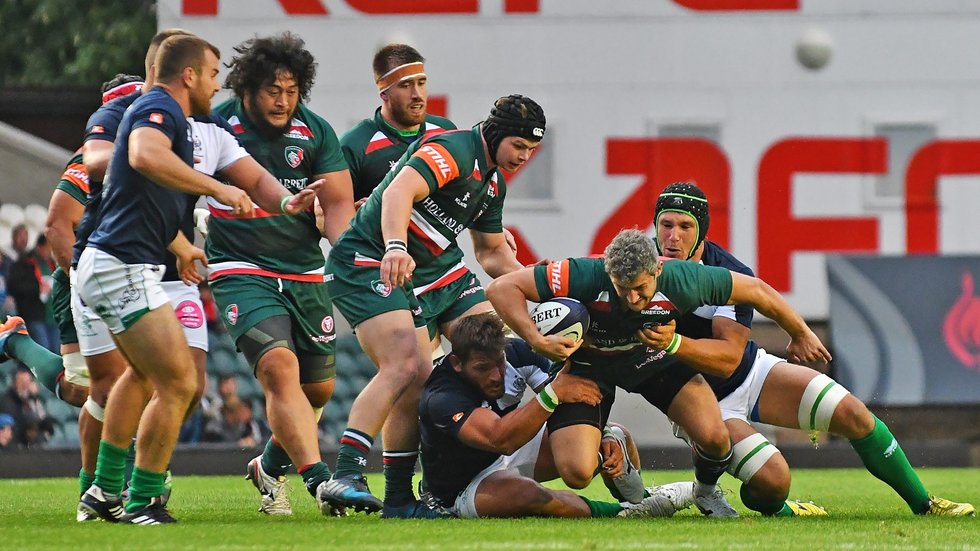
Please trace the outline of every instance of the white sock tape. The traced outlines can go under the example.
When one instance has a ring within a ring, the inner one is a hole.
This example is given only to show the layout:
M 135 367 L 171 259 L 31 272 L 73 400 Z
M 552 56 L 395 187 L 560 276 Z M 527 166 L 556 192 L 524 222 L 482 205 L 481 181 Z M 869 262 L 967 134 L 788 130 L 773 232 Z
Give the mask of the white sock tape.
M 755 433 L 735 444 L 733 453 L 733 457 L 728 469 L 729 474 L 747 484 L 753 476 L 759 471 L 770 458 L 780 451 L 760 433 Z
M 820 373 L 809 383 L 800 402 L 798 416 L 800 429 L 825 432 L 829 430 L 833 414 L 837 406 L 849 392 L 842 386 L 826 375 Z

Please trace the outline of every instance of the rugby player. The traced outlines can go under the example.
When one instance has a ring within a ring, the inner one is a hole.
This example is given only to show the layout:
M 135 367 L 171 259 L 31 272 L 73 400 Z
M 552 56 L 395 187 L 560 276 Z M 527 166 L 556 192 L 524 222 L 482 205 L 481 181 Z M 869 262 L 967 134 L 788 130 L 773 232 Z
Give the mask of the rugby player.
M 705 515 L 720 517 L 738 516 L 716 484 L 732 459 L 732 445 L 715 397 L 701 375 L 675 358 L 676 341 L 660 347 L 651 342 L 650 329 L 706 304 L 750 303 L 793 333 L 809 333 L 814 352 L 826 351 L 784 299 L 764 282 L 719 268 L 707 268 L 691 263 L 661 263 L 653 243 L 637 230 L 622 230 L 610 243 L 603 258 L 566 259 L 543 266 L 530 267 L 494 280 L 487 291 L 488 297 L 507 325 L 526 340 L 536 351 L 559 361 L 571 357 L 571 372 L 596 380 L 605 392 L 601 406 L 565 405 L 548 421 L 557 466 L 563 480 L 573 489 L 587 486 L 598 463 L 594 452 L 613 403 L 616 387 L 641 395 L 686 431 L 694 442 L 695 472 L 695 503 Z M 526 300 L 539 302 L 563 295 L 579 300 L 589 308 L 591 325 L 580 348 L 567 337 L 541 335 L 527 313 Z
M 558 404 L 579 402 L 591 406 L 599 405 L 602 393 L 594 382 L 567 373 L 568 365 L 542 388 L 536 399 L 520 407 L 517 402 L 524 386 L 513 379 L 512 368 L 506 358 L 503 325 L 495 313 L 480 313 L 459 320 L 451 337 L 452 352 L 437 363 L 423 390 L 420 406 L 420 424 L 423 471 L 435 501 L 454 515 L 465 518 L 542 516 L 559 517 L 670 516 L 677 509 L 667 496 L 656 493 L 636 504 L 594 501 L 577 495 L 573 491 L 547 489 L 536 481 L 552 478 L 545 423 Z
M 806 356 L 808 334 L 792 334 L 786 350 L 792 362 L 770 354 L 750 339 L 753 309 L 745 305 L 703 307 L 678 318 L 675 323 L 653 328 L 655 343 L 670 343 L 676 333 L 683 337 L 673 356 L 703 373 L 719 401 L 722 416 L 735 444 L 729 473 L 742 481 L 740 495 L 744 506 L 763 514 L 779 516 L 826 515 L 823 509 L 812 504 L 787 501 L 791 480 L 789 466 L 779 450 L 750 424 L 758 422 L 789 428 L 828 432 L 848 439 L 870 473 L 890 486 L 908 505 L 914 514 L 963 516 L 976 514 L 970 503 L 958 503 L 929 494 L 887 426 L 858 399 L 830 377 L 796 363 Z M 668 185 L 657 198 L 655 220 L 657 245 L 661 255 L 678 260 L 688 260 L 752 276 L 752 270 L 720 246 L 706 239 L 709 226 L 708 199 L 695 183 L 681 182 Z M 829 362 L 829 354 L 819 359 Z
M 335 331 L 332 305 L 324 282 L 324 258 L 319 243 L 324 236 L 333 244 L 352 219 L 354 207 L 350 177 L 333 127 L 306 106 L 315 79 L 316 63 L 300 37 L 287 32 L 278 35 L 251 39 L 237 46 L 224 87 L 231 89 L 235 97 L 216 107 L 215 112 L 227 118 L 244 148 L 291 192 L 300 193 L 319 180 L 325 180 L 315 193 L 326 217 L 321 234 L 312 211 L 295 216 L 279 216 L 277 209 L 258 211 L 257 217 L 239 218 L 219 202 L 211 201 L 206 248 L 211 270 L 209 277 L 214 298 L 229 333 L 252 367 L 266 397 L 266 411 L 273 434 L 262 454 L 247 464 L 247 475 L 261 495 L 260 511 L 270 514 L 290 514 L 292 510 L 285 491 L 286 471 L 295 464 L 309 492 L 316 497 L 318 487 L 330 478 L 330 470 L 320 458 L 317 422 L 335 387 Z M 320 501 L 323 514 L 339 514 L 341 509 Z
M 107 323 L 118 346 L 131 365 L 113 387 L 107 406 L 95 482 L 83 496 L 80 506 L 106 519 L 144 525 L 176 522 L 159 499 L 164 491 L 165 472 L 182 421 L 198 388 L 193 359 L 169 299 L 160 287 L 166 248 L 171 246 L 186 279 L 197 274 L 192 262 L 203 258 L 203 252 L 185 242 L 183 250 L 170 243 L 181 241 L 180 228 L 189 217 L 195 194 L 210 195 L 240 216 L 252 215 L 252 203 L 245 191 L 224 184 L 193 169 L 194 141 L 187 116 L 210 114 L 210 100 L 219 88 L 217 81 L 219 52 L 215 46 L 195 36 L 177 35 L 163 41 L 155 58 L 157 85 L 134 102 L 120 123 L 118 147 L 113 152 L 102 204 L 93 231 L 77 266 L 80 297 Z M 266 193 L 250 184 L 261 208 L 300 211 L 312 203 L 313 193 L 307 194 L 300 203 L 286 193 Z M 122 490 L 125 446 L 138 429 L 136 463 L 124 516 L 118 494 Z
M 544 111 L 532 100 L 519 94 L 498 98 L 488 118 L 470 130 L 440 133 L 414 142 L 358 211 L 350 229 L 335 244 L 327 259 L 327 283 L 335 303 L 355 330 L 362 347 L 380 370 L 355 399 L 341 442 L 335 474 L 323 497 L 332 502 L 370 511 L 380 510 L 384 504 L 372 495 L 362 474 L 374 435 L 383 429 L 384 452 L 408 457 L 399 474 L 409 481 L 418 447 L 418 401 L 421 387 L 431 370 L 431 345 L 423 310 L 414 292 L 413 281 L 432 281 L 431 274 L 446 274 L 461 267 L 456 237 L 465 229 L 470 229 L 478 262 L 492 278 L 522 268 L 502 232 L 501 215 L 506 189 L 500 169 L 515 170 L 526 162 L 545 134 Z M 456 313 L 457 318 L 492 309 L 485 300 Z M 455 282 L 473 294 L 482 292 L 474 278 Z M 440 298 L 447 306 L 459 296 L 453 291 Z M 414 498 L 409 487 L 403 498 L 414 509 Z M 395 82 L 403 76 L 397 71 L 391 77 Z

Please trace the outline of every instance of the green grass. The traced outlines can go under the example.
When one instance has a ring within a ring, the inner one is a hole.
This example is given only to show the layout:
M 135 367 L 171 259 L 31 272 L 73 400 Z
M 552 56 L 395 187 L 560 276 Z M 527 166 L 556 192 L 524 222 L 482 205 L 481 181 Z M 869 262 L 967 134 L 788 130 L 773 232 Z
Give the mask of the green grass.
M 830 510 L 830 518 L 764 518 L 743 508 L 734 493 L 730 499 L 744 517 L 732 520 L 708 519 L 689 509 L 670 519 L 500 520 L 379 521 L 377 515 L 342 518 L 323 518 L 295 475 L 291 476 L 293 517 L 268 517 L 257 513 L 257 493 L 241 477 L 177 477 L 170 509 L 181 523 L 164 527 L 136 527 L 96 523 L 76 524 L 73 511 L 77 502 L 77 480 L 65 479 L 0 480 L 0 550 L 51 549 L 78 551 L 86 549 L 170 550 L 179 549 L 237 550 L 242 549 L 356 549 L 360 551 L 421 549 L 504 550 L 543 549 L 807 549 L 980 549 L 980 519 L 916 517 L 890 489 L 860 469 L 794 471 L 792 498 L 815 501 Z M 980 469 L 922 469 L 919 474 L 933 493 L 959 501 L 980 502 Z M 645 472 L 647 479 L 663 483 L 689 478 L 689 471 Z M 581 493 L 591 498 L 609 499 L 600 482 Z M 377 492 L 384 487 L 379 475 L 370 479 Z M 736 487 L 727 475 L 722 482 L 729 490 Z

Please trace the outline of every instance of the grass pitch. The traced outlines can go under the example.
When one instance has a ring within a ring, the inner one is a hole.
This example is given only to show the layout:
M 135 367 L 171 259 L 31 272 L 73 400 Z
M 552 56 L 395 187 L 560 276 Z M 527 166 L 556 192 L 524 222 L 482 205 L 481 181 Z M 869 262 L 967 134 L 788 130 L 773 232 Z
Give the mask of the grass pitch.
M 141 527 L 95 523 L 77 524 L 74 519 L 78 481 L 71 479 L 0 480 L 0 549 L 53 549 L 79 551 L 87 549 L 166 550 L 179 549 L 233 550 L 296 549 L 356 549 L 360 551 L 426 549 L 492 550 L 577 549 L 973 549 L 980 550 L 980 519 L 916 517 L 888 487 L 860 469 L 795 470 L 791 499 L 811 500 L 826 507 L 832 516 L 820 518 L 764 518 L 740 506 L 735 481 L 726 475 L 721 483 L 734 492 L 729 499 L 744 517 L 732 520 L 706 519 L 691 508 L 669 519 L 637 519 L 405 520 L 381 521 L 376 514 L 331 519 L 320 515 L 297 475 L 291 475 L 293 517 L 268 517 L 257 512 L 258 495 L 242 477 L 176 477 L 171 510 L 180 522 L 175 526 Z M 980 504 L 980 469 L 920 469 L 919 474 L 931 492 L 950 499 Z M 690 478 L 690 471 L 652 471 L 644 473 L 648 482 L 666 483 Z M 610 499 L 600 481 L 581 493 L 591 498 Z M 370 480 L 377 493 L 384 487 L 380 475 L 372 475 Z

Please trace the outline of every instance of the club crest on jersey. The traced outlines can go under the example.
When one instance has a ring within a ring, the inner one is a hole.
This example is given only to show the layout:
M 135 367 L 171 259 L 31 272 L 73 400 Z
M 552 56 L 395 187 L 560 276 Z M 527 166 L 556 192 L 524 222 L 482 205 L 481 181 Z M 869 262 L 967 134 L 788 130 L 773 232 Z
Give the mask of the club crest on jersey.
M 232 325 L 236 325 L 238 318 L 239 313 L 237 304 L 231 304 L 226 308 L 225 312 L 225 316 L 228 323 Z
M 304 152 L 302 148 L 298 146 L 287 146 L 284 151 L 285 160 L 290 167 L 295 169 L 302 163 L 304 156 Z
M 332 316 L 327 315 L 329 316 L 325 316 L 321 322 L 321 328 L 323 332 L 328 334 L 332 332 L 334 328 L 334 321 Z
M 371 283 L 371 287 L 373 291 L 377 294 L 382 297 L 387 297 L 391 294 L 392 290 L 390 283 L 385 283 L 380 280 L 373 280 Z

